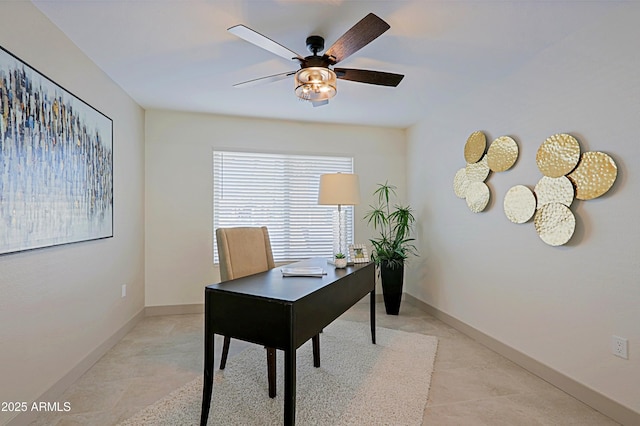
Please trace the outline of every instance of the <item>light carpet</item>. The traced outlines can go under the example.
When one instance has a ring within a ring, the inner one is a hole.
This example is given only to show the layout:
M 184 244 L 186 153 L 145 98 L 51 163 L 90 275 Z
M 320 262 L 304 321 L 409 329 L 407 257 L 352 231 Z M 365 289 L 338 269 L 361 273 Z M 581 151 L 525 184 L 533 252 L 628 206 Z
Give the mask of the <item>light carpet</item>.
M 368 324 L 336 320 L 321 333 L 321 368 L 313 368 L 311 343 L 307 342 L 297 350 L 297 380 L 296 423 L 302 425 L 420 425 L 427 400 L 437 347 L 437 337 L 376 327 L 376 345 L 371 344 L 370 328 Z M 277 379 L 277 398 L 270 399 L 267 392 L 266 355 L 264 348 L 255 345 L 229 359 L 225 370 L 215 370 L 214 388 L 208 425 L 280 425 L 283 420 L 283 398 L 284 390 L 283 353 L 278 350 Z M 121 426 L 160 425 L 199 425 L 202 396 L 202 378 L 199 377 L 121 424 Z

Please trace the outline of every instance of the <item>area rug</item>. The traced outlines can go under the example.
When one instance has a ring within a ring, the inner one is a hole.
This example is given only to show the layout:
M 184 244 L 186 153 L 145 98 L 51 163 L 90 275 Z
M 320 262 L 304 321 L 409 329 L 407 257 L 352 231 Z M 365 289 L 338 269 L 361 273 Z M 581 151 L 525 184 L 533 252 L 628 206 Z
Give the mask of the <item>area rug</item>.
M 337 319 L 321 333 L 321 368 L 313 368 L 311 343 L 307 342 L 297 350 L 297 381 L 296 424 L 304 425 L 420 425 L 427 400 L 437 347 L 436 337 L 377 327 L 376 332 L 376 345 L 371 344 L 369 325 Z M 278 350 L 277 379 L 277 398 L 270 399 L 267 392 L 266 359 L 265 349 L 257 345 L 247 349 L 228 360 L 225 371 L 215 369 L 214 388 L 208 425 L 280 425 L 283 420 L 283 398 L 284 390 L 283 353 Z M 127 420 L 120 426 L 163 425 L 199 425 L 202 396 L 202 376 L 191 382 Z

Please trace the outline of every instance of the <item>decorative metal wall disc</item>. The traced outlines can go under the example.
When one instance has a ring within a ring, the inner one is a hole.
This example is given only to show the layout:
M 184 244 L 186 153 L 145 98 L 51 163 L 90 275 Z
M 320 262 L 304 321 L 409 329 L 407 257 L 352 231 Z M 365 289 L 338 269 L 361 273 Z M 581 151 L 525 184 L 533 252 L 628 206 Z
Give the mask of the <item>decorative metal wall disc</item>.
M 550 203 L 560 203 L 570 207 L 574 198 L 574 188 L 572 183 L 568 178 L 564 176 L 556 178 L 552 178 L 545 176 L 539 180 L 534 189 L 537 199 L 537 207 L 538 209 Z
M 464 156 L 467 163 L 475 163 L 481 159 L 485 152 L 486 146 L 486 137 L 484 133 L 480 131 L 476 131 L 471 134 L 468 138 L 464 148 Z
M 547 244 L 553 246 L 557 246 L 565 244 L 570 240 L 575 230 L 575 217 L 569 208 L 563 204 L 559 203 L 550 203 L 537 210 L 534 219 L 534 223 L 536 231 L 542 240 Z
M 488 203 L 490 196 L 490 191 L 487 185 L 483 182 L 471 182 L 467 188 L 467 192 L 466 201 L 469 208 L 472 212 L 477 213 L 482 212 L 486 207 Z
M 466 168 L 460 168 L 456 173 L 454 180 L 454 191 L 457 197 L 462 198 L 462 199 L 466 198 L 467 188 L 470 182 L 467 177 L 466 172 Z
M 490 171 L 487 160 L 487 156 L 485 154 L 480 161 L 473 163 L 467 164 L 466 169 L 466 173 L 467 179 L 471 182 L 484 182 L 486 179 Z
M 582 156 L 577 168 L 568 176 L 576 187 L 576 198 L 583 200 L 588 200 L 599 197 L 608 191 L 615 182 L 617 175 L 617 166 L 610 156 L 601 152 L 585 152 Z
M 507 217 L 513 223 L 521 224 L 530 220 L 533 216 L 536 210 L 536 199 L 534 193 L 527 187 L 523 185 L 518 185 L 509 189 L 504 198 L 504 210 Z
M 574 169 L 580 160 L 580 147 L 578 142 L 573 136 L 566 134 L 556 134 L 546 139 L 539 148 L 537 152 L 536 159 L 538 167 L 544 176 L 553 177 L 558 177 L 566 175 Z
M 510 136 L 501 136 L 491 143 L 487 152 L 488 164 L 491 171 L 498 172 L 506 171 L 514 165 L 518 157 L 518 145 Z

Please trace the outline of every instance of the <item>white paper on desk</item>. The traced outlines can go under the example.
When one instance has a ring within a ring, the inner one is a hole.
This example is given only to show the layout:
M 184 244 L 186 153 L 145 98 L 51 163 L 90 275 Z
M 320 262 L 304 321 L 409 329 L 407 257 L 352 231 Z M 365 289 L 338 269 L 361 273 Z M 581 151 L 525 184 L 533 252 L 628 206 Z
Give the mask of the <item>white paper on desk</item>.
M 292 267 L 286 268 L 286 267 L 281 269 L 282 273 L 284 277 L 321 277 L 327 273 L 320 267 Z

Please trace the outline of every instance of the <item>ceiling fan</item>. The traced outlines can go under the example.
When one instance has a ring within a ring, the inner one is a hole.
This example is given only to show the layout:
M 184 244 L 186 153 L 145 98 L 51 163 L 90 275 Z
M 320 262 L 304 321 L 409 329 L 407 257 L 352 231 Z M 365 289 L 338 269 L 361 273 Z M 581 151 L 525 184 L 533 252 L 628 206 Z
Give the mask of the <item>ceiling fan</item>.
M 333 67 L 374 40 L 390 28 L 386 22 L 374 14 L 370 13 L 344 33 L 323 55 L 318 54 L 324 50 L 324 38 L 317 35 L 308 36 L 305 43 L 312 55 L 304 57 L 261 34 L 243 25 L 237 25 L 228 29 L 229 32 L 270 52 L 289 60 L 298 61 L 300 69 L 296 71 L 290 71 L 247 81 L 235 84 L 234 87 L 245 87 L 259 83 L 272 82 L 294 76 L 295 84 L 295 93 L 302 100 L 310 101 L 314 107 L 327 104 L 330 98 L 336 95 L 336 79 L 348 80 L 370 84 L 395 87 L 400 83 L 404 75 L 378 71 L 360 69 L 340 68 Z

